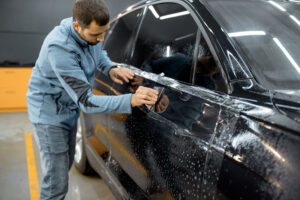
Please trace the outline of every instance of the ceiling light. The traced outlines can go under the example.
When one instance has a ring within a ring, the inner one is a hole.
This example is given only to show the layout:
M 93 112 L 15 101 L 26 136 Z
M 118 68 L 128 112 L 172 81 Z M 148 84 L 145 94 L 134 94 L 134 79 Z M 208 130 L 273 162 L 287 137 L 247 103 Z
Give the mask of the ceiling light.
M 300 26 L 300 22 L 295 16 L 291 15 L 290 14 L 290 18 Z
M 180 12 L 167 15 L 161 16 L 160 19 L 162 20 L 170 18 L 179 17 L 179 16 L 188 15 L 189 13 L 189 11 L 184 11 Z
M 269 1 L 270 5 L 271 4 L 277 8 L 282 11 L 286 11 L 286 9 L 285 9 L 281 6 L 273 1 Z
M 159 15 L 153 6 L 149 6 L 149 8 L 154 16 L 157 18 L 161 17 Z
M 299 74 L 300 72 L 300 67 L 298 65 L 286 49 L 281 43 L 278 39 L 279 38 L 273 38 L 273 39 L 275 42 L 279 47 L 288 59 L 298 72 Z
M 227 34 L 230 36 L 228 37 L 235 37 L 250 36 L 261 35 L 265 35 L 267 34 L 263 31 L 244 31 L 240 32 L 235 32 Z

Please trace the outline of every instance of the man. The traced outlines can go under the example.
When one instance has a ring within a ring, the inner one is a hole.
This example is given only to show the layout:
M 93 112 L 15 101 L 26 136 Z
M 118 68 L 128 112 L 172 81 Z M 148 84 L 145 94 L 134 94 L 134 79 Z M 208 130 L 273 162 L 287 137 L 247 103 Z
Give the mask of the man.
M 123 81 L 119 77 L 128 82 L 133 79 L 133 75 L 130 70 L 123 68 L 117 68 L 110 60 L 101 48 L 105 33 L 109 27 L 109 13 L 105 3 L 101 0 L 78 0 L 73 7 L 73 18 L 64 19 L 59 26 L 55 27 L 47 36 L 44 41 L 38 58 L 32 72 L 29 84 L 29 89 L 27 93 L 27 100 L 29 116 L 34 128 L 36 140 L 40 149 L 41 163 L 44 176 L 42 181 L 40 199 L 64 199 L 68 189 L 68 173 L 73 161 L 75 149 L 76 127 L 78 118 L 81 110 L 87 113 L 131 113 L 131 108 L 145 104 L 153 105 L 157 100 L 158 92 L 152 89 L 143 87 L 139 87 L 135 93 L 117 96 L 96 96 L 91 92 L 95 71 L 97 68 L 107 75 L 116 83 L 123 84 Z

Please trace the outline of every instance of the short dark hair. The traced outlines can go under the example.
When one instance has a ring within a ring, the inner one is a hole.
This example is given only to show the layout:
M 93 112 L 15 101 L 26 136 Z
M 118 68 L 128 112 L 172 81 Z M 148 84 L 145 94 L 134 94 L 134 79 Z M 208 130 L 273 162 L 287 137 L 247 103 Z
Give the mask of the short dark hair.
M 110 14 L 109 16 L 109 11 L 104 1 L 102 0 L 77 0 L 74 5 L 73 8 L 73 21 L 78 21 L 79 25 L 83 27 L 84 28 L 88 27 L 93 20 L 95 20 L 97 24 L 97 25 L 101 26 L 105 25 L 109 22 Z

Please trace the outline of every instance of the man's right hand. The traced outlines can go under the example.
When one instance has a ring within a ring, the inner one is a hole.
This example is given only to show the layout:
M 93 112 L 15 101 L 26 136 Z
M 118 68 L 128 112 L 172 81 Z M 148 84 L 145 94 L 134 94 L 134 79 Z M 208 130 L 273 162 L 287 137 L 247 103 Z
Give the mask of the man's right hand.
M 131 96 L 131 106 L 133 107 L 140 106 L 144 104 L 150 105 L 154 105 L 156 102 L 158 98 L 158 91 L 157 91 L 153 89 L 141 86 L 139 86 L 135 93 Z

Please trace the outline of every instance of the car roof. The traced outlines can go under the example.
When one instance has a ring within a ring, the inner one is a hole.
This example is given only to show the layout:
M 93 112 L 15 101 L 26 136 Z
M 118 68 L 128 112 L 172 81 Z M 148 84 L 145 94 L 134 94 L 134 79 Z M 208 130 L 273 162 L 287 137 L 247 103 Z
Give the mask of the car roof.
M 206 6 L 213 15 L 219 15 L 223 17 L 229 18 L 234 22 L 236 17 L 241 18 L 245 21 L 245 25 L 249 20 L 252 24 L 254 23 L 261 26 L 267 25 L 271 23 L 275 25 L 287 23 L 289 24 L 289 29 L 291 30 L 298 29 L 300 25 L 291 20 L 290 16 L 293 16 L 299 20 L 300 20 L 300 3 L 288 1 L 284 1 L 274 0 L 270 1 L 262 0 L 201 0 Z M 222 12 L 225 9 L 230 10 L 230 13 Z M 231 23 L 228 19 L 226 23 Z M 221 17 L 215 16 L 219 19 Z

